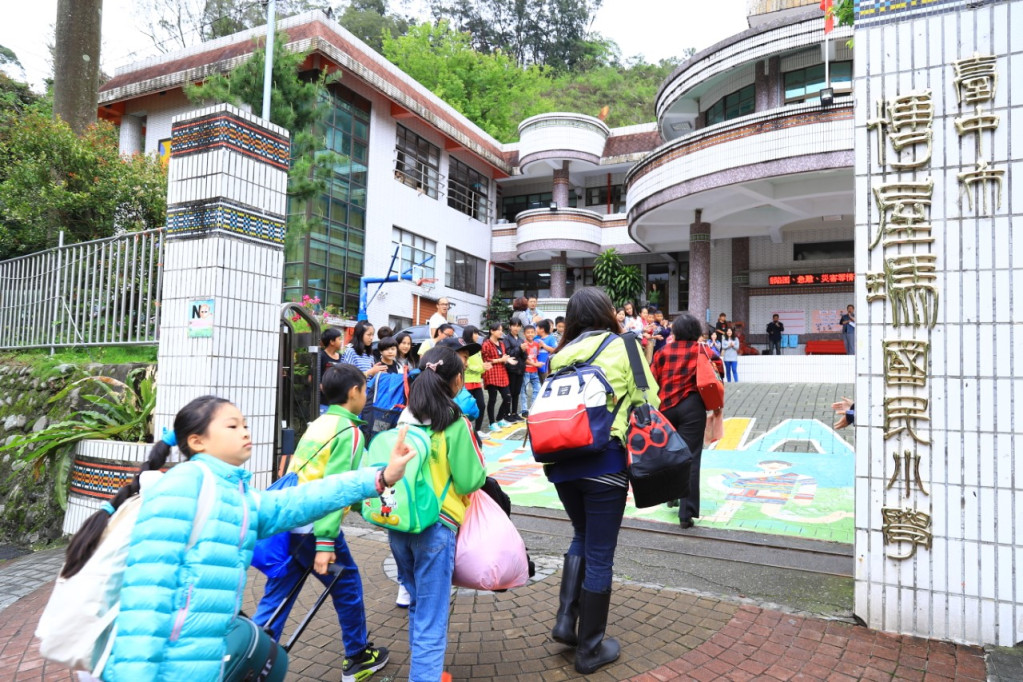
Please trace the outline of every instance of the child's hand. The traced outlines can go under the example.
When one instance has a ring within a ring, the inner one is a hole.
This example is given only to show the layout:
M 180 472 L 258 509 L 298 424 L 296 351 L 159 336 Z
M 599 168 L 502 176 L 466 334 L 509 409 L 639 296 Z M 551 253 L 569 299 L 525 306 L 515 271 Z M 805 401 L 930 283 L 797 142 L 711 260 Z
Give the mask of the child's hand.
M 335 562 L 336 557 L 334 552 L 326 552 L 320 551 L 315 554 L 313 569 L 317 574 L 324 575 L 327 573 L 329 565 Z
M 405 441 L 405 439 L 409 426 L 406 424 L 399 429 L 398 437 L 392 450 L 389 462 L 384 472 L 385 481 L 392 486 L 395 484 L 404 476 L 406 465 L 416 453 L 415 449 Z

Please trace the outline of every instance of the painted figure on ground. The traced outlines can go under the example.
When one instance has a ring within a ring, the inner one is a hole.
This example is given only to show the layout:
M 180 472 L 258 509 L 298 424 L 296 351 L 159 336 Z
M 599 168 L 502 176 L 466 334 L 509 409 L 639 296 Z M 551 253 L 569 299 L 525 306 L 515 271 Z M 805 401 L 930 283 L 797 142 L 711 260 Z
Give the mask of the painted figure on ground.
M 745 504 L 755 504 L 763 514 L 772 518 L 799 523 L 830 523 L 852 516 L 851 512 L 840 511 L 820 517 L 808 517 L 793 513 L 789 504 L 806 507 L 811 504 L 817 491 L 817 481 L 812 477 L 792 472 L 782 473 L 793 466 L 791 462 L 779 460 L 766 460 L 758 463 L 759 472 L 731 472 L 711 481 L 711 485 L 727 492 L 726 501 L 707 521 L 721 523 L 728 523 Z

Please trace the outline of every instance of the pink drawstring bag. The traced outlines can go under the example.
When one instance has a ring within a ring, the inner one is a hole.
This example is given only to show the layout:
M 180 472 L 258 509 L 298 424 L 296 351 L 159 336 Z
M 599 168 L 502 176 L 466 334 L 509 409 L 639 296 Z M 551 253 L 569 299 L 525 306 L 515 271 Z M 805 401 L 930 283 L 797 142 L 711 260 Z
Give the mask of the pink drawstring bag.
M 488 591 L 508 589 L 524 585 L 528 579 L 528 562 L 524 543 L 511 520 L 494 500 L 484 490 L 478 490 L 470 495 L 470 502 L 457 537 L 455 563 L 452 581 L 455 586 Z

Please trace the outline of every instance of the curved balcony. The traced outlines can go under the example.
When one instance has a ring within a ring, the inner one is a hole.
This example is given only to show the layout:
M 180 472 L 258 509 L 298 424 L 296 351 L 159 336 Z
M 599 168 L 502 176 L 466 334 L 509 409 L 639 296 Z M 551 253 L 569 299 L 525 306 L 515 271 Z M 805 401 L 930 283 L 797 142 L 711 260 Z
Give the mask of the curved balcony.
M 627 207 L 630 237 L 651 251 L 677 247 L 688 239 L 688 227 L 697 209 L 703 210 L 703 220 L 714 225 L 715 237 L 763 235 L 795 222 L 825 216 L 853 214 L 853 107 L 851 99 L 830 107 L 815 105 L 790 106 L 749 115 L 711 126 L 661 146 L 633 168 L 626 177 Z
M 602 216 L 594 212 L 580 209 L 565 208 L 554 211 L 546 209 L 538 209 L 523 211 L 517 215 L 516 243 L 517 257 L 521 260 L 545 260 L 564 251 L 568 257 L 592 257 L 601 251 L 601 234 Z
M 523 173 L 527 173 L 529 166 L 544 161 L 552 162 L 575 161 L 590 166 L 598 166 L 610 131 L 603 122 L 594 117 L 572 113 L 549 113 L 531 117 L 520 123 L 518 130 L 520 139 L 519 150 L 519 165 Z

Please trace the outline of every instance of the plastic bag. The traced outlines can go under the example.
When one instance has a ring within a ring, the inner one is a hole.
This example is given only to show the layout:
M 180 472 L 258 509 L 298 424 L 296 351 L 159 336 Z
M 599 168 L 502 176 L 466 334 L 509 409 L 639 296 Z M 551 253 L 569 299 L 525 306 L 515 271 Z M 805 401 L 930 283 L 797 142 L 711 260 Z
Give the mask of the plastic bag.
M 525 585 L 529 576 L 528 560 L 523 540 L 511 520 L 494 500 L 481 489 L 471 494 L 471 501 L 457 537 L 455 563 L 452 581 L 455 586 L 481 590 L 502 590 Z

